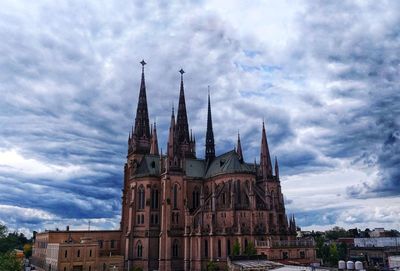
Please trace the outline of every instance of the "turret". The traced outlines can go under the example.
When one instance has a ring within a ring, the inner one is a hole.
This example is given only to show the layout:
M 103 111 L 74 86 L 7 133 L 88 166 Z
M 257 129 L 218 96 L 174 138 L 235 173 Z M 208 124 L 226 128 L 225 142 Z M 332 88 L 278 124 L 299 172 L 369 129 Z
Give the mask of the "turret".
M 158 147 L 158 143 L 156 127 L 156 123 L 154 122 L 152 133 L 151 140 L 150 154 L 157 155 L 159 154 Z
M 237 146 L 236 151 L 239 157 L 241 163 L 242 162 L 243 162 L 244 159 L 243 158 L 242 147 L 241 146 L 240 135 L 238 131 Z
M 206 139 L 205 146 L 205 157 L 206 161 L 211 162 L 215 157 L 215 149 L 214 138 L 212 122 L 211 109 L 210 97 L 210 93 L 208 89 L 208 104 L 207 123 Z
M 263 179 L 265 180 L 271 177 L 272 175 L 272 165 L 269 151 L 267 139 L 264 122 L 263 121 L 262 134 L 261 146 L 260 161 L 260 173 Z

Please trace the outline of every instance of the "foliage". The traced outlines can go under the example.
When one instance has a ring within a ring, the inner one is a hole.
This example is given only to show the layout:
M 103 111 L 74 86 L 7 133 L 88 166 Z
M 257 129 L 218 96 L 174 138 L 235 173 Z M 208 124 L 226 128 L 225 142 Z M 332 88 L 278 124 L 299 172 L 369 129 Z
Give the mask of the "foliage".
M 9 232 L 8 234 L 7 228 L 6 226 L 0 223 L 0 254 L 3 254 L 12 250 L 17 249 L 23 250 L 25 244 L 31 243 L 24 235 L 23 233 L 13 232 Z
M 18 259 L 15 252 L 5 252 L 7 253 L 0 254 L 0 271 L 20 271 L 22 268 L 22 264 L 21 260 Z
M 331 266 L 335 266 L 337 263 L 339 259 L 338 257 L 338 253 L 336 243 L 335 245 L 334 243 L 329 246 L 329 256 L 328 261 Z
M 253 243 L 250 241 L 246 247 L 244 253 L 247 256 L 252 256 L 257 254 L 257 252 Z
M 238 241 L 239 240 L 236 240 L 233 245 L 233 251 L 232 255 L 235 256 L 241 255 L 240 254 L 240 245 Z
M 210 271 L 214 271 L 218 270 L 218 267 L 215 262 L 211 261 L 209 261 L 207 265 L 207 270 Z
M 31 243 L 27 243 L 23 246 L 23 250 L 25 257 L 26 258 L 27 258 L 31 257 L 32 253 L 32 245 Z

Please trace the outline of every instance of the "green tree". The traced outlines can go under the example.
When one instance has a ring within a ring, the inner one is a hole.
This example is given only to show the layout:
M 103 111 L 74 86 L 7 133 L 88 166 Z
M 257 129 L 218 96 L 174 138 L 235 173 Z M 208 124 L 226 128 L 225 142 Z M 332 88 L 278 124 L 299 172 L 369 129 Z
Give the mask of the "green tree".
M 32 245 L 31 243 L 27 243 L 23 246 L 23 250 L 25 257 L 25 258 L 29 258 L 32 254 Z
M 0 254 L 0 271 L 20 271 L 22 268 L 22 263 L 17 257 L 15 253 L 16 252 L 8 252 L 6 253 Z
M 236 240 L 233 245 L 233 256 L 237 256 L 240 255 L 240 245 L 238 241 L 239 240 Z
M 218 270 L 218 267 L 215 262 L 211 261 L 209 261 L 207 265 L 207 271 L 214 271 Z
M 330 245 L 329 250 L 329 256 L 328 261 L 331 266 L 335 266 L 337 263 L 339 259 L 336 244 L 334 244 L 334 243 Z
M 246 256 L 250 256 L 258 254 L 257 253 L 257 252 L 253 243 L 251 242 L 249 242 L 246 247 L 244 253 Z
M 337 246 L 338 256 L 339 260 L 346 260 L 347 258 L 347 244 L 345 243 L 339 243 L 341 244 L 337 244 Z

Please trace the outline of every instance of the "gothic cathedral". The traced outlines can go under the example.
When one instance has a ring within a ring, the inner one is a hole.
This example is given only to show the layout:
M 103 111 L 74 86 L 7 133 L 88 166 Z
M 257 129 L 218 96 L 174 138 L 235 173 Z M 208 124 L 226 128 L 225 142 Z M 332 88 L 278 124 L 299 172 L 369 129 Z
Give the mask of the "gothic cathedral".
M 273 167 L 269 151 L 264 123 L 261 130 L 260 164 L 244 162 L 239 134 L 236 149 L 219 155 L 215 154 L 215 149 L 210 96 L 208 96 L 208 109 L 204 159 L 196 156 L 196 141 L 189 128 L 185 99 L 183 76 L 184 71 L 180 69 L 181 77 L 177 116 L 172 108 L 166 154 L 159 153 L 156 124 L 150 125 L 147 103 L 144 67 L 146 63 L 142 61 L 141 81 L 134 127 L 129 135 L 127 161 L 124 168 L 124 184 L 123 188 L 121 226 L 122 236 L 121 245 L 126 264 L 131 267 L 136 266 L 146 270 L 204 270 L 209 262 L 213 261 L 222 267 L 229 255 L 249 253 L 263 254 L 271 260 L 300 259 L 315 259 L 315 250 L 296 239 L 296 226 L 294 218 L 287 219 L 280 182 L 278 162 L 276 158 Z

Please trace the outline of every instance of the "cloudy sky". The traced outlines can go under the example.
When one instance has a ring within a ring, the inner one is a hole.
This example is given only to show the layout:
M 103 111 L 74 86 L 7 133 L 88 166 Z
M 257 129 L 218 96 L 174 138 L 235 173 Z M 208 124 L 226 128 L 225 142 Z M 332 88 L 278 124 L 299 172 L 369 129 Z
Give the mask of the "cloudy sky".
M 288 213 L 294 213 L 302 229 L 326 229 L 337 225 L 345 227 L 383 227 L 400 229 L 400 1 L 249 1 L 235 2 L 226 0 L 194 1 L 18 1 L 0 2 L 0 222 L 7 224 L 10 229 L 26 233 L 70 225 L 73 229 L 86 228 L 90 219 L 92 228 L 106 229 L 119 228 L 122 176 L 127 148 L 127 137 L 133 123 L 140 81 L 140 60 L 146 59 L 146 79 L 150 118 L 157 123 L 160 147 L 165 149 L 171 106 L 178 101 L 180 67 L 186 71 L 184 78 L 189 122 L 196 136 L 198 155 L 203 157 L 206 120 L 207 85 L 210 85 L 217 153 L 232 150 L 240 129 L 245 159 L 250 162 L 259 157 L 262 119 L 265 119 L 271 154 L 278 157 L 281 166 L 282 184 Z

